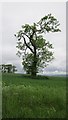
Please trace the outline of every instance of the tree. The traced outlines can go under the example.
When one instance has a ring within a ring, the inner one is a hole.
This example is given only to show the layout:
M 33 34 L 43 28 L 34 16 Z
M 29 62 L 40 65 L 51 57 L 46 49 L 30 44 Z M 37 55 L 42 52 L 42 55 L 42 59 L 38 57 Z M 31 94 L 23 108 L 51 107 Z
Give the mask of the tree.
M 34 25 L 31 25 L 27 24 L 23 25 L 21 30 L 18 30 L 20 31 L 16 33 L 15 36 L 16 37 L 18 41 L 17 42 L 17 46 L 16 46 L 18 49 L 17 55 L 20 56 L 22 55 L 22 61 L 23 59 L 22 63 L 26 72 L 32 75 L 32 76 L 36 76 L 36 74 L 39 70 L 40 67 L 46 67 L 48 62 L 50 62 L 53 58 L 54 60 L 53 53 L 50 49 L 54 49 L 53 48 L 52 44 L 51 44 L 47 41 L 46 40 L 44 37 L 45 34 L 51 32 L 60 32 L 61 30 L 59 29 L 59 25 L 60 25 L 58 20 L 53 16 L 50 14 L 47 15 L 42 18 L 41 19 L 39 22 L 35 23 L 32 24 Z
M 12 64 L 9 64 L 5 65 L 6 72 L 8 73 L 12 73 Z
M 6 71 L 5 64 L 1 64 L 3 65 L 0 65 L 0 72 L 5 73 Z
M 15 73 L 17 71 L 16 66 L 13 65 L 12 68 L 12 72 Z
M 0 66 L 0 71 L 3 73 L 15 73 L 13 72 L 17 71 L 16 66 L 15 66 L 11 64 L 5 64 L 7 65 L 3 64 L 1 65 Z

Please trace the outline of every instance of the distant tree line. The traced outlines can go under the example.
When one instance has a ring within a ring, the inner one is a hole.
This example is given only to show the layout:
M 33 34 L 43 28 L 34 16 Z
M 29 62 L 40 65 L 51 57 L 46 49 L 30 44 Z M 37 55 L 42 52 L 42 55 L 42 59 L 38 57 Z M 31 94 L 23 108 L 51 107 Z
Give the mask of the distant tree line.
M 11 64 L 1 64 L 0 67 L 0 72 L 5 73 L 15 73 L 17 70 L 16 66 L 15 66 Z

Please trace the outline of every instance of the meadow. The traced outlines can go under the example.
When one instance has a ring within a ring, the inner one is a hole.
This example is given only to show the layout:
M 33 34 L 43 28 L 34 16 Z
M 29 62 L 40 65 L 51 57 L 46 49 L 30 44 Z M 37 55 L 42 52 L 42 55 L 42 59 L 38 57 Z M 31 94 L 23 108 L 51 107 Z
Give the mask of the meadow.
M 66 79 L 65 77 L 61 77 L 49 76 L 50 77 L 42 76 L 38 76 L 35 78 L 33 78 L 27 75 L 17 74 L 8 74 L 6 73 L 2 75 L 2 117 L 5 118 L 65 118 L 66 116 Z
M 2 117 L 2 74 L 0 72 L 0 120 Z

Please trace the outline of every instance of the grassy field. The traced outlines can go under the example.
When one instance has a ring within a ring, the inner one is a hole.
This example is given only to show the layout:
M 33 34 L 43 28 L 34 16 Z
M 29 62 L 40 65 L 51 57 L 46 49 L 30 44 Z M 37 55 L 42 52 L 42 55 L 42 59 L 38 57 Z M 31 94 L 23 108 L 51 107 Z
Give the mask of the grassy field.
M 3 118 L 64 118 L 66 115 L 66 81 L 65 77 L 49 77 L 39 76 L 35 79 L 28 76 L 27 76 L 20 74 L 3 74 L 2 79 L 3 90 L 2 97 L 2 102 L 3 102 L 2 106 Z
M 0 120 L 1 120 L 2 116 L 2 74 L 0 72 Z

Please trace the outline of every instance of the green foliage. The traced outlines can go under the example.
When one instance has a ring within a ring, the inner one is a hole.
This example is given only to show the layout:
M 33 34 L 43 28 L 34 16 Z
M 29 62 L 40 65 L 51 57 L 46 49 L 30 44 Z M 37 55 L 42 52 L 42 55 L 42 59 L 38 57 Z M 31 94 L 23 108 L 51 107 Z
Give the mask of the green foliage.
M 22 63 L 24 67 L 24 70 L 28 73 L 26 74 L 31 74 L 32 67 L 31 69 L 33 61 L 33 54 L 26 54 L 28 55 L 24 56 Z
M 43 39 L 43 38 L 40 34 L 39 37 L 38 35 L 35 43 L 37 50 L 39 48 L 43 48 L 45 45 L 45 39 Z
M 0 71 L 3 73 L 13 73 L 17 71 L 16 66 L 15 66 L 11 64 L 3 64 L 1 65 L 0 66 Z
M 28 74 L 27 70 L 28 71 L 30 71 L 29 74 L 30 72 L 32 75 L 34 74 L 35 75 L 36 75 L 37 72 L 39 72 L 39 67 L 47 66 L 48 62 L 49 62 L 54 59 L 53 54 L 53 52 L 51 52 L 51 49 L 53 49 L 52 44 L 47 41 L 46 40 L 43 35 L 44 34 L 48 32 L 48 33 L 51 32 L 60 32 L 61 30 L 59 29 L 59 25 L 60 25 L 56 18 L 50 14 L 47 15 L 42 18 L 41 19 L 39 22 L 35 23 L 33 23 L 33 25 L 26 24 L 22 26 L 22 29 L 14 35 L 16 36 L 18 40 L 16 48 L 17 46 L 18 50 L 18 56 L 21 56 L 22 54 L 22 57 L 24 60 L 22 63 L 24 67 L 24 68 Z
M 2 117 L 7 119 L 8 118 L 41 118 L 65 118 L 66 116 L 66 82 L 65 77 L 47 77 L 50 79 L 46 79 L 46 76 L 37 76 L 36 79 L 33 79 L 27 75 L 17 74 L 3 74 L 2 77 L 3 90 L 2 93 Z

